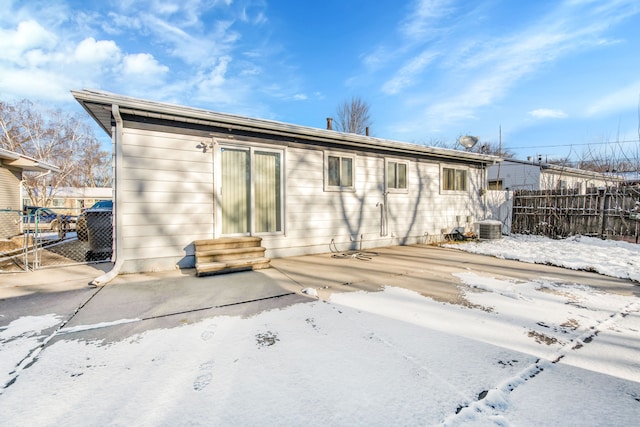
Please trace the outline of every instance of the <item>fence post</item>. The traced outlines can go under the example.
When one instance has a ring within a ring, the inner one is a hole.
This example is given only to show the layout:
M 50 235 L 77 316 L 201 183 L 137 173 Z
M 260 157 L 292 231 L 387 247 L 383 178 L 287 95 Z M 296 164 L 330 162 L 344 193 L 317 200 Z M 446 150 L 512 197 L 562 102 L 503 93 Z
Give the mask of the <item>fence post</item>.
M 607 213 L 609 205 L 610 194 L 608 192 L 606 188 L 598 191 L 601 198 L 600 203 L 600 223 L 601 239 L 606 240 L 607 236 Z

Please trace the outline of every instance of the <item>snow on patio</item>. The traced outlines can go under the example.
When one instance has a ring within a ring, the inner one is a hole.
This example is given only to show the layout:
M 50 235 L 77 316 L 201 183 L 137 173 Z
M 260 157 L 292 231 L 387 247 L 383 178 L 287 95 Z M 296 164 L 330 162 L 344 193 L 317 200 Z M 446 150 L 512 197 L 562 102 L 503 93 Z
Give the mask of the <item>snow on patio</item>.
M 524 235 L 508 236 L 498 240 L 473 242 L 461 245 L 453 244 L 444 246 L 479 254 L 490 255 L 501 258 L 518 260 L 523 262 L 554 265 L 570 269 L 593 271 L 607 276 L 630 279 L 640 283 L 640 246 L 623 241 L 603 240 L 598 238 L 582 236 L 575 236 L 561 240 L 550 239 L 542 236 Z
M 381 292 L 334 294 L 329 302 L 317 301 L 262 313 L 249 318 L 215 317 L 181 328 L 152 330 L 117 343 L 74 341 L 72 332 L 43 350 L 36 363 L 21 372 L 14 384 L 0 391 L 0 409 L 3 425 L 173 425 L 494 425 L 507 426 L 572 425 L 591 426 L 634 425 L 640 417 L 640 303 L 637 297 L 602 292 L 577 283 L 561 283 L 546 276 L 530 281 L 497 279 L 468 270 L 456 276 L 471 288 L 465 294 L 470 307 L 437 302 L 407 289 L 388 287 Z M 605 246 L 586 238 L 558 241 L 511 238 L 454 247 L 515 259 L 561 263 L 564 255 L 573 268 L 580 265 L 619 276 L 625 268 L 629 278 L 640 278 L 639 247 L 631 244 Z M 15 342 L 47 337 L 42 331 L 51 323 L 51 316 L 18 319 L 0 332 L 0 354 L 3 379 L 11 378 L 9 371 L 16 362 Z

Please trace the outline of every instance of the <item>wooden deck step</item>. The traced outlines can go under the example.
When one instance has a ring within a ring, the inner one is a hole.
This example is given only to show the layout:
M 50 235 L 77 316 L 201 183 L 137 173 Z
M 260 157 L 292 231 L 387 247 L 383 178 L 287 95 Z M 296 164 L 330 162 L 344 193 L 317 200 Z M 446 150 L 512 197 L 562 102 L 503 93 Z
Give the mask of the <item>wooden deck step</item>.
M 194 242 L 195 247 L 196 271 L 197 276 L 229 273 L 254 269 L 268 268 L 270 265 L 270 260 L 264 256 L 266 249 L 261 246 L 262 237 L 243 237 L 230 237 L 202 240 L 198 240 Z
M 206 250 L 201 250 L 197 249 L 195 255 L 198 260 L 202 262 L 213 262 L 240 259 L 263 257 L 266 249 L 262 247 L 240 247 L 238 248 L 212 249 Z
M 196 272 L 197 276 L 213 275 L 218 274 L 223 274 L 242 271 L 262 269 L 270 267 L 270 258 L 260 257 L 258 258 L 235 260 L 231 260 L 219 262 L 214 262 L 196 263 Z
M 197 250 L 210 250 L 246 247 L 255 247 L 261 245 L 262 238 L 258 237 L 225 237 L 227 238 L 222 238 L 202 240 L 196 240 L 194 243 Z

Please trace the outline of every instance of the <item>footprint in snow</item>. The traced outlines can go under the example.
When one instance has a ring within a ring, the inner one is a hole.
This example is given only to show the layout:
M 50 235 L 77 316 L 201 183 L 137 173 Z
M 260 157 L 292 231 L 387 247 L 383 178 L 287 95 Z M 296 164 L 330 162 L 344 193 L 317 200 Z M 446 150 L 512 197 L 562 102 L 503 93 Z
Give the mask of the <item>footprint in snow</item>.
M 214 337 L 216 326 L 215 324 L 211 324 L 206 327 L 205 331 L 202 332 L 200 336 L 203 341 L 207 341 Z
M 194 391 L 200 391 L 208 386 L 211 382 L 213 378 L 213 361 L 209 361 L 200 365 L 198 375 L 194 381 L 193 385 Z

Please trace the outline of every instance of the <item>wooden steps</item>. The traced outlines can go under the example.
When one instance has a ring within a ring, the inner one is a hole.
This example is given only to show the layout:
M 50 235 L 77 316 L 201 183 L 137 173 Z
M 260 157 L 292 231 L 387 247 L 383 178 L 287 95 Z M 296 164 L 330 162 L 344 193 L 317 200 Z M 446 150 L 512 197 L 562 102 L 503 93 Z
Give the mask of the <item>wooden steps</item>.
M 233 272 L 269 268 L 270 264 L 270 259 L 264 257 L 265 248 L 260 246 L 262 238 L 258 237 L 226 237 L 217 239 L 199 240 L 195 241 L 196 272 L 197 276 L 232 273 Z

